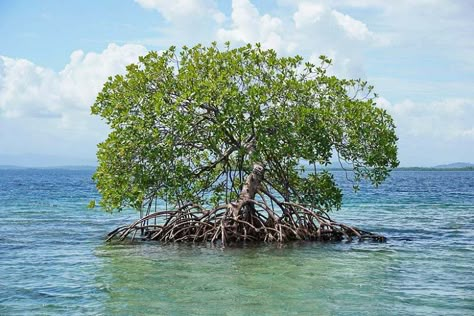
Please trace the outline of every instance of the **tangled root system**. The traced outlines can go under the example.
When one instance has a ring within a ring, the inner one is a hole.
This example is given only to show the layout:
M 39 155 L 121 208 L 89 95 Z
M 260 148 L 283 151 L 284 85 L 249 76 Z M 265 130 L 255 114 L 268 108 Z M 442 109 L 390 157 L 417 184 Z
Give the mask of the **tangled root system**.
M 108 240 L 116 239 L 123 240 L 129 236 L 134 240 L 138 234 L 143 239 L 165 242 L 208 242 L 224 246 L 237 243 L 248 242 L 284 242 L 300 240 L 313 241 L 350 241 L 354 239 L 384 242 L 386 237 L 333 221 L 326 212 L 298 204 L 287 202 L 278 202 L 279 207 L 282 211 L 282 215 L 277 215 L 264 199 L 262 201 L 248 200 L 239 204 L 237 210 L 235 202 L 219 206 L 210 210 L 194 204 L 186 204 L 174 210 L 150 213 L 130 225 L 118 227 L 108 235 Z

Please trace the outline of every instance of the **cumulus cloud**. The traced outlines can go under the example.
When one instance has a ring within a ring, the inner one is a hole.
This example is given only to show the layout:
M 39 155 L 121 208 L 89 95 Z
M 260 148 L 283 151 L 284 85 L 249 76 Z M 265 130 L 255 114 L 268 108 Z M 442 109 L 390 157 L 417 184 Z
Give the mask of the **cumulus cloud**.
M 134 0 L 144 8 L 157 10 L 163 17 L 169 21 L 174 21 L 183 19 L 208 17 L 210 16 L 215 22 L 220 23 L 224 22 L 225 16 L 222 12 L 218 10 L 215 1 L 207 0 L 176 0 L 172 1 L 166 0 Z
M 53 116 L 59 114 L 54 110 L 59 107 L 57 94 L 51 90 L 51 82 L 55 81 L 56 75 L 53 71 L 37 66 L 27 60 L 21 59 L 16 60 L 8 57 L 0 56 L 0 115 L 7 117 L 18 117 L 26 114 L 33 116 Z M 38 100 L 41 104 L 37 107 Z
M 88 112 L 98 92 L 108 76 L 124 72 L 126 65 L 137 61 L 137 57 L 146 53 L 146 49 L 142 46 L 129 44 L 121 46 L 110 44 L 102 53 L 85 53 L 79 49 L 71 54 L 69 63 L 59 72 L 36 65 L 27 60 L 10 58 L 0 55 L 0 116 L 9 118 L 28 117 L 54 117 L 63 118 L 70 112 Z
M 230 28 L 220 28 L 217 33 L 217 38 L 222 41 L 227 41 L 245 43 L 253 43 L 260 42 L 264 48 L 272 48 L 280 51 L 285 42 L 282 36 L 283 24 L 281 20 L 268 14 L 261 15 L 256 7 L 249 0 L 232 0 L 232 12 L 231 16 L 232 20 L 232 24 Z
M 389 43 L 389 39 L 376 34 L 370 31 L 369 30 L 366 24 L 336 10 L 332 10 L 331 13 L 335 18 L 337 23 L 346 33 L 349 38 L 359 40 L 361 41 L 369 39 L 374 41 L 376 43 L 385 45 Z
M 172 45 L 179 47 L 184 45 L 191 46 L 198 44 L 209 44 L 216 39 L 215 34 L 220 27 L 227 19 L 225 14 L 218 9 L 217 0 L 175 0 L 171 1 L 165 0 L 134 0 L 137 4 L 146 9 L 157 11 L 163 17 L 165 22 L 158 27 L 153 27 L 158 34 L 153 37 L 139 38 L 135 42 L 157 47 L 161 49 Z
M 389 39 L 385 39 L 380 35 L 378 35 L 371 31 L 365 23 L 339 11 L 326 6 L 324 4 L 315 2 L 302 2 L 297 5 L 297 10 L 293 15 L 293 19 L 297 30 L 300 30 L 306 27 L 310 27 L 321 21 L 326 16 L 327 16 L 325 24 L 333 24 L 330 22 L 335 22 L 338 27 L 342 29 L 349 39 L 362 41 L 369 40 L 382 43 L 387 43 Z
M 298 5 L 298 9 L 293 15 L 293 21 L 294 19 L 296 29 L 300 29 L 310 25 L 319 21 L 327 9 L 323 4 L 310 2 L 303 2 Z
M 335 67 L 331 70 L 342 77 L 364 77 L 363 62 L 363 51 L 368 46 L 374 46 L 389 42 L 383 36 L 370 30 L 366 24 L 348 15 L 335 10 L 325 2 L 303 1 L 289 4 L 290 9 L 273 14 L 262 12 L 249 0 L 232 0 L 231 25 L 223 25 L 217 32 L 216 36 L 219 41 L 229 41 L 233 43 L 251 43 L 260 42 L 264 48 L 273 48 L 281 54 L 300 54 L 314 62 L 319 63 L 318 56 L 323 55 L 332 57 Z
M 127 45 L 119 46 L 111 43 L 106 49 L 99 53 L 75 51 L 71 54 L 69 63 L 59 72 L 36 65 L 27 60 L 0 56 L 0 163 L 16 163 L 28 165 L 75 164 L 93 164 L 97 143 L 106 138 L 107 128 L 98 118 L 90 116 L 90 108 L 107 77 L 124 72 L 126 65 L 137 61 L 137 57 L 146 53 L 145 47 L 137 45 Z M 12 158 L 5 157 L 6 152 L 11 156 Z
M 474 128 L 474 99 L 466 99 L 454 98 L 440 100 L 432 102 L 415 102 L 408 99 L 396 104 L 392 104 L 386 99 L 380 98 L 377 103 L 383 108 L 387 110 L 394 118 L 400 134 L 409 137 L 430 137 L 438 139 L 449 140 L 461 137 L 469 138 L 474 141 L 474 136 L 472 132 Z
M 431 102 L 415 102 L 409 99 L 393 104 L 383 98 L 379 98 L 377 102 L 379 106 L 387 110 L 392 116 L 397 127 L 397 134 L 400 138 L 399 155 L 404 166 L 423 165 L 427 166 L 456 161 L 471 161 L 474 156 L 474 105 L 474 99 L 454 98 L 443 99 Z

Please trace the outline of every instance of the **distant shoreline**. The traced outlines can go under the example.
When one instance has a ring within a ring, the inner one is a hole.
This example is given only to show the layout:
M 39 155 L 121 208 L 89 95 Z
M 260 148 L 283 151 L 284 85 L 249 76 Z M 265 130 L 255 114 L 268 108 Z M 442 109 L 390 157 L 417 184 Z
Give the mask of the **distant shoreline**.
M 470 167 L 450 168 L 446 168 L 426 167 L 401 167 L 391 170 L 395 172 L 412 171 L 474 171 L 474 167 Z M 353 169 L 349 168 L 345 169 L 341 168 L 327 168 L 324 170 L 337 171 L 343 171 L 345 170 L 350 171 Z
M 30 167 L 10 165 L 0 165 L 0 170 L 95 170 L 98 166 L 88 166 L 90 165 L 82 166 L 60 166 L 38 167 Z M 397 172 L 410 171 L 474 171 L 474 166 L 469 166 L 467 167 L 455 167 L 451 168 L 429 167 L 401 167 L 391 170 Z M 341 168 L 321 167 L 320 170 L 339 171 L 351 171 L 351 168 Z M 304 168 L 309 171 L 313 168 Z
M 36 167 L 26 166 L 4 165 L 0 165 L 0 170 L 94 170 L 98 167 L 96 166 L 87 166 L 89 165 L 83 166 L 80 165 L 76 166 L 48 166 L 44 167 L 40 166 Z
M 392 170 L 395 171 L 474 171 L 474 167 L 469 167 L 449 168 L 444 168 L 426 167 L 402 167 Z

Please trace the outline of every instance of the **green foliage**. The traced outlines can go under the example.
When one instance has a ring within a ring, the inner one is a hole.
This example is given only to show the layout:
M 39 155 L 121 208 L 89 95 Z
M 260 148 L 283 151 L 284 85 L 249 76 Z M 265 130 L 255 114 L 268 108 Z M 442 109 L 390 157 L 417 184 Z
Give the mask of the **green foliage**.
M 311 174 L 306 178 L 302 178 L 300 182 L 300 186 L 298 191 L 300 196 L 300 201 L 306 204 L 318 206 L 327 209 L 333 208 L 338 209 L 341 207 L 342 195 L 341 189 L 336 186 L 333 175 L 326 171 L 324 171 L 318 174 Z
M 215 43 L 209 47 L 197 46 L 190 48 L 184 46 L 178 54 L 174 46 L 162 53 L 152 52 L 140 58 L 138 64 L 128 65 L 126 74 L 109 78 L 92 107 L 92 113 L 101 116 L 111 128 L 108 138 L 98 146 L 99 165 L 94 177 L 102 197 L 101 205 L 109 211 L 130 206 L 137 209 L 154 198 L 164 199 L 173 205 L 191 201 L 207 204 L 216 204 L 237 198 L 245 177 L 250 172 L 254 161 L 266 164 L 265 184 L 268 190 L 275 190 L 286 200 L 315 203 L 328 209 L 340 207 L 341 195 L 330 174 L 313 172 L 309 177 L 303 177 L 299 171 L 301 160 L 326 165 L 335 157 L 353 164 L 355 186 L 363 177 L 377 185 L 386 178 L 390 170 L 398 165 L 396 140 L 393 121 L 386 111 L 375 106 L 373 90 L 364 81 L 339 79 L 326 73 L 331 61 L 321 56 L 321 65 L 306 64 L 301 57 L 278 57 L 274 50 L 263 50 L 258 44 L 232 49 L 228 45 L 221 51 Z

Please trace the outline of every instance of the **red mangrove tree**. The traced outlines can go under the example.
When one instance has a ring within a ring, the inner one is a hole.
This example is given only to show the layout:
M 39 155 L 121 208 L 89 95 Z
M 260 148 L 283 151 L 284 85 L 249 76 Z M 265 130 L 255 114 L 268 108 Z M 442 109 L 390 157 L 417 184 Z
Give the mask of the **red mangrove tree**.
M 151 52 L 140 58 L 138 63 L 129 65 L 126 74 L 109 78 L 92 107 L 92 113 L 103 118 L 110 128 L 108 138 L 98 146 L 98 167 L 94 177 L 101 196 L 100 206 L 110 211 L 131 207 L 143 212 L 136 222 L 118 228 L 109 234 L 109 239 L 133 237 L 138 233 L 144 238 L 162 241 L 190 241 L 228 244 L 247 241 L 335 240 L 358 238 L 384 240 L 381 236 L 333 221 L 327 213 L 341 207 L 342 194 L 330 172 L 316 166 L 325 166 L 336 160 L 350 165 L 350 175 L 355 187 L 364 179 L 378 186 L 388 175 L 390 170 L 398 165 L 396 138 L 392 118 L 375 104 L 376 95 L 365 81 L 340 79 L 327 73 L 331 61 L 322 55 L 319 66 L 305 61 L 300 57 L 278 57 L 275 51 L 263 49 L 260 45 L 220 49 L 215 43 L 210 46 L 183 47 L 178 53 L 174 47 L 162 52 Z M 156 209 L 157 202 L 168 207 Z

